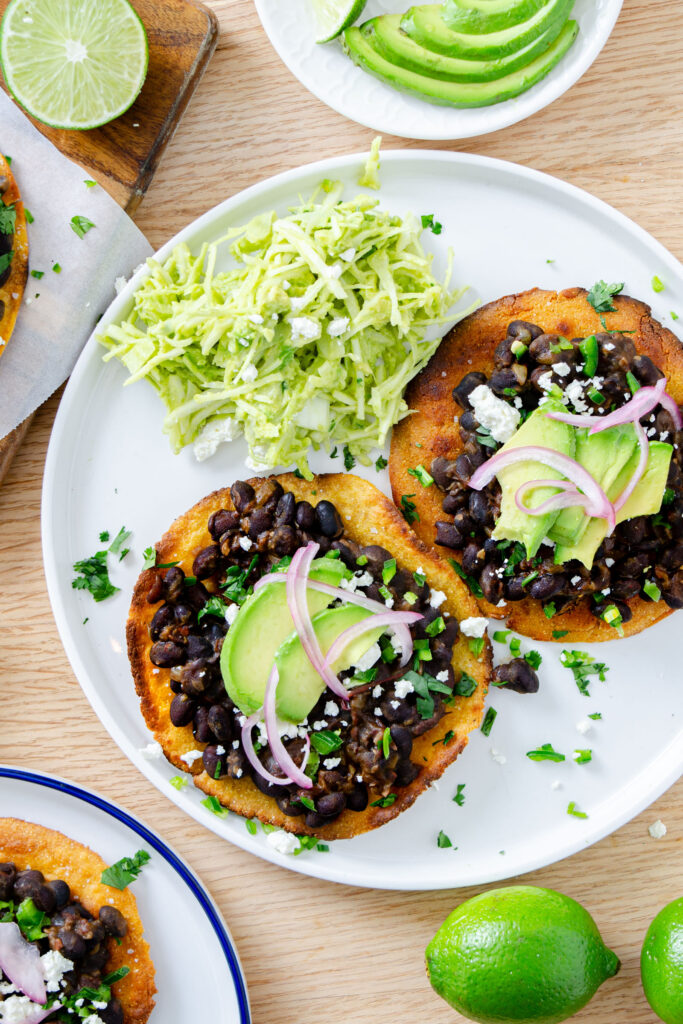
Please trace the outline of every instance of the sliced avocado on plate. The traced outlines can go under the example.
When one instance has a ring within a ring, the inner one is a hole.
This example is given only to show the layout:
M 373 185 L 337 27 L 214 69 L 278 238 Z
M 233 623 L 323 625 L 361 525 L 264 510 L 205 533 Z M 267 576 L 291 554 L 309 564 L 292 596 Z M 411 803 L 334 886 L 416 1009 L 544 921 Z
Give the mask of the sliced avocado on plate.
M 263 705 L 266 684 L 275 659 L 276 652 L 282 643 L 295 629 L 287 602 L 285 582 L 275 582 L 265 585 L 246 599 L 226 636 L 221 652 L 220 667 L 228 695 L 244 714 L 251 715 Z M 339 587 L 341 579 L 350 577 L 350 573 L 339 559 L 321 558 L 313 561 L 310 572 L 311 579 Z M 307 597 L 309 612 L 314 615 L 327 607 L 335 599 L 330 595 L 308 588 Z
M 387 60 L 396 65 L 429 77 L 456 82 L 485 82 L 499 79 L 529 64 L 552 44 L 562 30 L 562 22 L 558 19 L 543 33 L 520 50 L 503 58 L 483 61 L 454 58 L 426 49 L 407 35 L 400 27 L 401 15 L 381 15 L 361 25 L 361 32 L 371 36 L 374 49 Z
M 471 34 L 483 34 L 503 30 L 530 19 L 548 0 L 444 0 L 441 15 L 446 26 L 453 31 Z
M 397 66 L 380 55 L 374 47 L 372 32 L 366 35 L 357 28 L 347 29 L 343 37 L 344 49 L 354 62 L 368 72 L 388 84 L 400 90 L 413 93 L 434 104 L 464 108 L 482 107 L 510 99 L 527 90 L 548 74 L 564 55 L 573 43 L 578 31 L 578 23 L 569 20 L 554 43 L 542 54 L 525 67 L 494 81 L 481 83 L 473 82 L 461 83 L 442 81 Z
M 574 0 L 546 0 L 545 4 L 524 22 L 502 30 L 481 35 L 455 32 L 447 27 L 442 17 L 442 8 L 440 4 L 421 5 L 410 8 L 401 21 L 401 27 L 407 35 L 425 48 L 452 57 L 481 60 L 501 58 L 522 48 L 542 34 L 556 21 L 565 22 L 571 13 Z
M 550 511 L 542 515 L 534 516 L 523 512 L 516 506 L 515 495 L 520 486 L 533 480 L 556 479 L 561 475 L 554 469 L 537 461 L 525 461 L 502 468 L 497 475 L 501 488 L 501 513 L 492 536 L 497 540 L 509 540 L 524 543 L 529 558 L 534 556 L 559 514 L 559 510 Z M 555 404 L 550 401 L 545 405 L 534 411 L 510 439 L 499 451 L 503 452 L 526 446 L 538 446 L 548 448 L 570 457 L 574 457 L 576 433 L 572 427 L 560 421 L 550 419 L 544 414 L 555 408 Z M 534 509 L 558 492 L 557 488 L 539 487 L 528 493 L 524 504 Z M 563 409 L 562 403 L 557 403 L 557 409 Z
M 637 440 L 634 428 L 628 425 L 610 428 L 590 436 L 587 429 L 578 429 L 574 459 L 590 473 L 606 494 L 621 471 L 631 458 L 637 447 Z M 566 546 L 577 544 L 590 521 L 582 507 L 574 506 L 562 510 L 548 534 L 549 538 L 555 542 Z
M 645 472 L 628 500 L 616 516 L 617 523 L 642 515 L 653 515 L 659 512 L 665 490 L 673 449 L 671 445 L 661 442 L 650 442 L 648 463 Z M 559 564 L 575 559 L 583 563 L 589 570 L 592 566 L 595 556 L 607 533 L 607 526 L 604 519 L 588 519 L 586 529 L 577 544 L 570 546 L 557 545 L 555 552 L 555 563 Z M 639 459 L 639 451 L 637 448 L 606 492 L 612 502 L 621 494 L 636 470 Z
M 300 722 L 305 719 L 325 689 L 325 683 L 309 661 L 298 634 L 294 631 L 281 645 L 274 656 L 280 674 L 276 695 L 276 706 L 280 717 L 293 722 Z M 350 604 L 323 610 L 312 617 L 312 624 L 323 654 L 327 653 L 336 639 L 345 630 L 375 614 L 359 606 Z M 353 666 L 377 641 L 387 627 L 380 626 L 358 638 L 346 647 L 341 656 L 331 665 L 333 672 L 338 673 Z

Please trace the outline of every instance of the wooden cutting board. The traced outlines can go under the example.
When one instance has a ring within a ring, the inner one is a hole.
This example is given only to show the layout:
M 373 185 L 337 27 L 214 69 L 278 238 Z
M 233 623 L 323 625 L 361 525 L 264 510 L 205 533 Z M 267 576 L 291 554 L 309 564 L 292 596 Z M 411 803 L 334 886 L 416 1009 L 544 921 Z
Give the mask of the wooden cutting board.
M 131 214 L 136 209 L 152 179 L 164 148 L 172 136 L 216 46 L 218 34 L 218 22 L 213 12 L 192 0 L 131 0 L 146 27 L 149 43 L 149 66 L 146 80 L 138 99 L 124 115 L 104 127 L 82 132 L 53 129 L 34 121 L 37 128 L 65 155 L 78 163 Z M 5 437 L 0 439 L 0 484 L 29 427 L 32 415 Z M 1 16 L 10 0 L 0 0 Z

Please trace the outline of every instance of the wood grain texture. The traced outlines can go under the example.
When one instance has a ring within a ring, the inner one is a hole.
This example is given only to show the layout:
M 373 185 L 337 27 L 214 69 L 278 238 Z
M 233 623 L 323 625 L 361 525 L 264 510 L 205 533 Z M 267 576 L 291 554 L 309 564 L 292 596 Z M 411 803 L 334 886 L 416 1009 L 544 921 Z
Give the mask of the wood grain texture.
M 249 985 L 255 1024 L 299 1024 L 313 1006 L 322 1008 L 328 1024 L 459 1024 L 463 1020 L 431 992 L 423 968 L 423 947 L 449 911 L 475 889 L 425 894 L 372 892 L 306 879 L 255 859 L 205 831 L 162 798 L 128 762 L 106 734 L 82 694 L 59 643 L 44 585 L 39 536 L 40 488 L 46 447 L 58 399 L 53 398 L 40 410 L 0 492 L 0 665 L 3 699 L 0 720 L 0 760 L 62 774 L 96 788 L 142 818 L 187 857 L 216 897 L 237 942 Z M 608 44 L 594 66 L 568 94 L 526 122 L 490 136 L 436 148 L 463 149 L 517 161 L 557 175 L 587 189 L 639 221 L 678 256 L 683 256 L 683 221 L 674 214 L 674 198 L 683 192 L 682 128 L 678 98 L 683 94 L 682 31 L 677 0 L 628 0 Z M 219 48 L 156 174 L 136 220 L 155 246 L 218 201 L 265 176 L 311 160 L 367 147 L 373 134 L 328 110 L 293 79 L 271 48 L 260 27 L 251 0 L 211 0 L 222 30 Z M 682 893 L 683 786 L 679 782 L 647 811 L 604 841 L 558 864 L 523 877 L 524 881 L 554 887 L 582 901 L 596 918 L 604 936 L 623 961 L 622 969 L 573 1020 L 580 1024 L 657 1024 L 641 992 L 637 957 L 647 924 L 662 905 Z M 646 827 L 660 816 L 669 828 L 666 838 L 652 841 Z M 385 148 L 421 148 L 425 144 L 386 138 Z

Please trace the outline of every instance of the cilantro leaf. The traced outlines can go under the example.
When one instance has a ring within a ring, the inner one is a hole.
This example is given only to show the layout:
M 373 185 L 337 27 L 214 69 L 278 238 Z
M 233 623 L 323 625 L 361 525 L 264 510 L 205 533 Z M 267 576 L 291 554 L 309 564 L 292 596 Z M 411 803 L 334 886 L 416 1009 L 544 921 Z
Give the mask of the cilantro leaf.
M 460 696 L 469 697 L 474 693 L 477 687 L 477 683 L 475 679 L 463 670 L 461 674 L 460 678 L 456 684 L 453 692 Z
M 86 217 L 80 215 L 76 215 L 70 219 L 70 225 L 73 231 L 82 239 L 88 231 L 95 227 L 95 224 Z
M 588 688 L 591 675 L 597 675 L 600 681 L 605 681 L 606 674 L 609 670 L 605 663 L 596 662 L 592 656 L 585 652 L 574 650 L 565 650 L 560 654 L 560 662 L 573 673 L 575 681 L 580 692 L 586 696 L 590 696 Z
M 494 722 L 497 716 L 497 711 L 491 707 L 489 707 L 483 722 L 481 726 L 481 730 L 484 735 L 488 737 Z
M 422 464 L 420 464 L 415 467 L 407 469 L 408 474 L 416 478 L 425 488 L 430 486 L 434 483 L 434 479 L 428 472 Z
M 109 551 L 113 554 L 119 556 L 119 562 L 123 559 L 130 549 L 126 548 L 122 547 L 128 539 L 132 535 L 132 531 L 127 531 L 124 525 L 119 531 L 114 540 L 109 547 Z
M 72 580 L 72 588 L 77 589 L 88 590 L 96 602 L 100 602 L 118 592 L 119 588 L 113 585 L 109 578 L 107 563 L 107 551 L 101 551 L 92 556 L 74 563 L 73 570 L 81 575 Z
M 421 521 L 415 502 L 409 500 L 415 496 L 414 492 L 411 494 L 402 494 L 400 502 L 400 510 L 405 520 L 410 524 Z
M 587 300 L 597 313 L 616 312 L 616 308 L 612 303 L 612 297 L 617 294 L 621 293 L 624 287 L 624 282 L 609 284 L 602 280 L 598 280 L 587 294 Z
M 16 217 L 15 204 L 7 205 L 0 200 L 0 234 L 5 235 L 13 235 L 15 231 Z
M 391 793 L 386 796 L 378 799 L 374 801 L 369 805 L 372 807 L 387 807 L 392 806 L 396 799 L 396 793 Z
M 10 265 L 12 261 L 14 255 L 14 251 L 11 251 L 0 255 L 0 273 L 4 273 L 4 272 Z
M 247 578 L 251 573 L 258 560 L 258 556 L 255 554 L 246 570 L 241 570 L 238 566 L 234 565 L 229 567 L 226 573 L 226 580 L 221 586 L 224 596 L 230 600 L 238 604 L 243 604 L 249 594 L 251 588 L 245 586 Z M 283 560 L 278 564 L 282 565 Z
M 150 854 L 143 850 L 138 850 L 132 858 L 128 857 L 123 858 L 103 871 L 101 877 L 102 884 L 108 885 L 122 891 L 137 878 L 142 868 L 150 859 Z
M 453 844 L 449 837 L 445 833 L 442 829 L 438 834 L 437 841 L 437 846 L 440 848 L 452 848 Z
M 467 574 L 458 561 L 452 558 L 446 558 L 449 564 L 460 578 L 467 584 L 472 594 L 478 598 L 483 598 L 483 592 L 479 583 L 476 578 Z
M 199 622 L 207 615 L 213 615 L 219 618 L 225 618 L 228 607 L 221 597 L 213 594 L 197 614 L 197 621 Z
M 356 460 L 354 456 L 349 449 L 348 445 L 343 445 L 343 457 L 344 465 L 346 470 L 351 470 L 355 466 Z
M 434 220 L 434 214 L 429 214 L 427 215 L 421 215 L 421 224 L 423 229 L 429 228 L 433 234 L 438 235 L 442 233 L 442 224 Z
M 466 784 L 457 784 L 457 790 L 455 796 L 451 799 L 459 806 L 463 806 L 465 801 L 465 797 L 464 792 Z
M 153 567 L 156 562 L 157 553 L 155 547 L 151 546 L 143 550 L 143 569 L 147 569 Z
M 388 463 L 387 459 L 383 456 L 380 455 L 375 462 L 375 468 L 377 472 L 379 472 L 387 467 Z

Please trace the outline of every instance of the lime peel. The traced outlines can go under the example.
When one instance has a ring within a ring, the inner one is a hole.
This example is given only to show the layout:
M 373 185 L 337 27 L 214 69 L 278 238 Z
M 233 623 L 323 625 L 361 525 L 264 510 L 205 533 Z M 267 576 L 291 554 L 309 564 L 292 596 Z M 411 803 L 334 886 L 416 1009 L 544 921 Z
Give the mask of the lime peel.
M 311 0 L 315 16 L 318 32 L 316 42 L 322 44 L 332 41 L 361 16 L 368 0 Z

